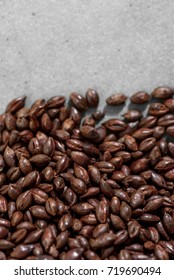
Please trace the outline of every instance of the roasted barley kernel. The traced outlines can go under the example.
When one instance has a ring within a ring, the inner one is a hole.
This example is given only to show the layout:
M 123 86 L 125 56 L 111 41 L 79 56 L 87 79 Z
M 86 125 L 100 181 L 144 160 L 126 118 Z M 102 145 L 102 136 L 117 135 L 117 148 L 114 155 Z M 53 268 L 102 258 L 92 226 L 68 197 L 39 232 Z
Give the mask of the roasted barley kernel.
M 93 89 L 88 89 L 86 93 L 86 98 L 88 105 L 88 106 L 93 107 L 97 107 L 99 102 L 99 94 Z
M 77 109 L 82 110 L 87 110 L 88 107 L 86 99 L 81 95 L 77 93 L 73 92 L 75 93 L 71 93 L 70 95 L 70 99 L 73 104 Z
M 119 94 L 114 94 L 110 96 L 106 99 L 106 103 L 109 105 L 119 105 L 125 103 L 125 102 L 127 98 L 128 97 L 123 94 L 121 94 L 117 93 Z
M 134 94 L 130 97 L 130 101 L 133 103 L 138 104 L 142 104 L 148 102 L 150 99 L 150 95 L 148 93 L 141 91 L 139 92 L 138 92 Z
M 156 98 L 163 99 L 167 99 L 173 96 L 174 92 L 174 89 L 169 87 L 157 87 L 159 88 L 155 88 L 152 92 L 152 96 Z

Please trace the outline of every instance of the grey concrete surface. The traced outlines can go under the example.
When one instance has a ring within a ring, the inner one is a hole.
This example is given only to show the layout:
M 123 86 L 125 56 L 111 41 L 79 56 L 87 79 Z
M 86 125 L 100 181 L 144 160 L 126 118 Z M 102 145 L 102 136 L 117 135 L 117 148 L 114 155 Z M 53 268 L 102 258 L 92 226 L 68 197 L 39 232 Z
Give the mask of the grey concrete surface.
M 0 111 L 5 110 L 5 105 L 14 97 L 27 94 L 29 104 L 37 98 L 47 98 L 57 94 L 64 94 L 68 96 L 70 92 L 75 91 L 84 94 L 88 87 L 96 88 L 101 96 L 102 101 L 106 96 L 116 92 L 123 92 L 130 95 L 139 90 L 145 90 L 149 92 L 155 87 L 161 85 L 174 85 L 174 0 L 168 0 L 92 0 L 0 0 Z

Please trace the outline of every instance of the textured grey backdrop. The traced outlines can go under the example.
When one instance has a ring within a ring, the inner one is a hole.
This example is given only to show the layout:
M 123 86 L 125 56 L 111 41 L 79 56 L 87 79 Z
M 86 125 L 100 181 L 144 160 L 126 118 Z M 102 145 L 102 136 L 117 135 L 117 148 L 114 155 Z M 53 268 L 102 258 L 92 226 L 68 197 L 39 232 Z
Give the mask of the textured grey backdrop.
M 123 92 L 130 95 L 138 90 L 145 90 L 149 92 L 158 85 L 174 85 L 174 0 L 156 0 L 94 0 L 26 0 L 0 0 L 0 111 L 4 110 L 6 103 L 16 96 L 27 94 L 29 104 L 36 98 L 46 98 L 53 95 L 60 94 L 68 95 L 71 91 L 77 91 L 83 94 L 89 86 L 98 90 L 102 100 L 108 95 L 117 92 Z

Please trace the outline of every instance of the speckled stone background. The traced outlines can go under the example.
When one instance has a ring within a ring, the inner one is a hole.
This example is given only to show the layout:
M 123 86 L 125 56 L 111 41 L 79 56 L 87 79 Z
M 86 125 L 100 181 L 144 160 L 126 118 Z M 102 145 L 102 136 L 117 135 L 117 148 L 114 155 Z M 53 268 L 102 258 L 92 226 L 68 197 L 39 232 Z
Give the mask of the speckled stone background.
M 63 94 L 67 96 L 72 90 L 84 94 L 88 87 L 95 88 L 100 93 L 101 99 L 100 108 L 106 96 L 116 92 L 122 92 L 130 95 L 139 90 L 145 90 L 149 92 L 155 87 L 161 85 L 174 85 L 174 0 L 168 0 L 113 0 L 31 0 L 0 0 L 0 111 L 4 111 L 6 103 L 11 99 L 24 94 L 28 96 L 28 104 L 38 98 L 47 98 L 57 94 Z

